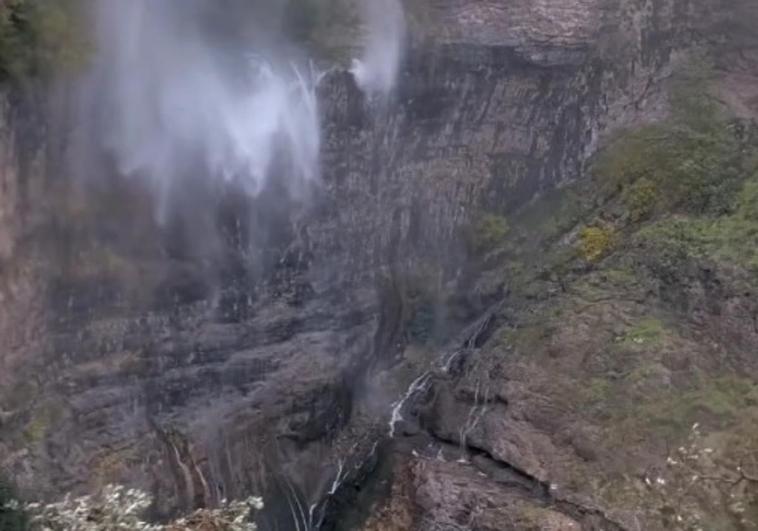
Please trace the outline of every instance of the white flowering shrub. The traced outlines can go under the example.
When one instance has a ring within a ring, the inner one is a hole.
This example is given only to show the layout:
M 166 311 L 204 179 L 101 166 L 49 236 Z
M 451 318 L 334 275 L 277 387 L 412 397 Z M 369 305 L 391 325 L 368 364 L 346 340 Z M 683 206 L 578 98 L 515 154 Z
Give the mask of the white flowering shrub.
M 758 523 L 751 515 L 750 507 L 756 502 L 755 494 L 758 487 L 758 473 L 751 471 L 758 463 L 748 463 L 718 456 L 716 451 L 707 444 L 696 422 L 692 427 L 687 443 L 673 451 L 667 458 L 665 468 L 654 474 L 645 477 L 645 483 L 658 501 L 654 509 L 662 520 L 667 529 L 682 531 L 710 531 L 713 527 L 711 512 L 728 515 L 731 525 L 741 529 L 758 529 Z
M 74 498 L 67 496 L 60 502 L 48 504 L 35 503 L 23 504 L 13 501 L 5 504 L 6 509 L 16 511 L 24 511 L 28 516 L 31 529 L 43 531 L 236 531 L 255 531 L 256 527 L 250 520 L 253 513 L 261 509 L 263 505 L 261 499 L 252 497 L 244 501 L 222 502 L 220 507 L 212 509 L 199 509 L 189 515 L 166 524 L 152 524 L 141 519 L 153 500 L 145 492 L 135 489 L 127 489 L 123 486 L 109 485 L 99 495 Z
M 213 509 L 199 509 L 187 517 L 181 518 L 160 529 L 167 531 L 184 531 L 188 530 L 203 531 L 256 531 L 256 525 L 250 521 L 251 513 L 262 509 L 263 505 L 261 498 L 251 497 L 243 501 L 223 502 L 219 508 Z

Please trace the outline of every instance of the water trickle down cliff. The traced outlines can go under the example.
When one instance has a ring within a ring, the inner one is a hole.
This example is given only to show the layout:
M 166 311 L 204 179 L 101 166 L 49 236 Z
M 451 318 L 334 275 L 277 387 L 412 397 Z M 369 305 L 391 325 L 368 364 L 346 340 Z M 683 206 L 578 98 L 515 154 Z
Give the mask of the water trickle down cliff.
M 583 174 L 589 157 L 611 131 L 660 116 L 665 109 L 664 82 L 680 54 L 695 44 L 714 18 L 707 2 L 656 0 L 639 7 L 598 0 L 529 3 L 452 0 L 410 8 L 411 46 L 389 103 L 377 111 L 351 73 L 338 69 L 327 72 L 315 88 L 274 57 L 277 91 L 245 92 L 250 59 L 208 58 L 207 51 L 179 46 L 186 35 L 147 33 L 173 42 L 172 71 L 129 71 L 130 61 L 144 60 L 160 69 L 163 63 L 155 47 L 120 49 L 121 75 L 109 79 L 124 98 L 142 94 L 152 105 L 118 106 L 116 115 L 100 115 L 93 136 L 76 129 L 67 156 L 81 161 L 77 146 L 99 136 L 127 152 L 88 154 L 85 166 L 99 175 L 69 189 L 61 186 L 52 163 L 48 179 L 26 194 L 32 207 L 44 190 L 65 190 L 36 224 L 37 255 L 40 292 L 10 313 L 28 335 L 33 323 L 35 340 L 14 342 L 13 369 L 4 374 L 1 464 L 25 491 L 50 495 L 117 482 L 140 484 L 155 492 L 159 515 L 253 492 L 267 496 L 262 525 L 291 529 L 353 521 L 344 508 L 358 499 L 364 508 L 360 487 L 390 477 L 390 509 L 372 515 L 400 529 L 409 521 L 419 529 L 456 523 L 470 494 L 498 506 L 537 510 L 539 518 L 563 529 L 582 521 L 611 527 L 623 525 L 583 497 L 550 494 L 551 471 L 541 468 L 545 451 L 567 456 L 533 426 L 560 413 L 528 409 L 529 418 L 509 418 L 520 429 L 488 439 L 481 431 L 510 401 L 490 385 L 485 393 L 437 391 L 438 401 L 407 418 L 394 447 L 385 446 L 393 402 L 444 353 L 468 352 L 451 358 L 450 386 L 458 377 L 455 369 L 486 343 L 494 327 L 462 339 L 452 332 L 478 320 L 503 292 L 473 285 L 462 231 L 481 210 L 509 214 L 540 195 Z M 257 113 L 259 103 L 282 119 L 305 113 L 313 126 L 311 89 L 319 100 L 320 143 L 314 144 L 311 128 L 285 127 L 290 156 L 249 151 L 249 143 L 261 141 L 242 109 Z M 444 346 L 413 355 L 411 331 L 424 306 L 452 299 L 445 312 L 431 310 L 434 336 Z M 125 178 L 124 171 L 171 177 L 172 209 L 159 223 L 153 181 Z M 311 161 L 317 146 L 322 184 L 304 201 L 288 184 L 308 180 L 299 150 Z M 273 179 L 255 180 L 253 187 L 223 179 L 268 164 Z M 464 486 L 439 514 L 433 509 L 452 482 Z M 484 463 L 485 478 L 467 463 L 456 463 L 464 438 L 472 462 Z M 499 511 L 480 513 L 492 529 L 505 528 Z M 177 107 L 191 86 L 208 98 Z M 293 87 L 297 100 L 281 99 L 281 82 Z M 473 418 L 463 436 L 448 423 Z M 229 37 L 224 14 L 213 38 Z M 221 180 L 205 180 L 210 168 Z M 410 417 L 422 418 L 422 433 Z

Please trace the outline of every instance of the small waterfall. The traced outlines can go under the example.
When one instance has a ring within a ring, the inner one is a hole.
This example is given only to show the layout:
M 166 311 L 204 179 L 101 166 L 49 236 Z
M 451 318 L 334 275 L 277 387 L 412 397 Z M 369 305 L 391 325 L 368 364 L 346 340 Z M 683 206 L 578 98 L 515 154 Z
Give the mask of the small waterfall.
M 475 322 L 465 334 L 465 339 L 460 347 L 455 349 L 446 357 L 442 363 L 442 369 L 443 373 L 447 374 L 451 372 L 456 361 L 464 357 L 475 348 L 482 335 L 490 324 L 496 310 L 492 308 L 485 313 L 482 318 Z
M 482 379 L 478 378 L 474 399 L 474 403 L 468 413 L 466 421 L 459 431 L 459 436 L 461 455 L 460 462 L 467 462 L 467 440 L 469 435 L 476 427 L 487 412 L 487 406 L 489 402 L 489 398 L 490 390 L 488 385 L 482 394 Z
M 340 485 L 343 478 L 343 473 L 345 464 L 343 459 L 340 459 L 338 465 L 338 469 L 337 473 L 328 493 L 330 496 L 336 493 Z
M 389 423 L 389 437 L 394 438 L 397 424 L 404 420 L 402 415 L 404 407 L 410 400 L 425 392 L 431 380 L 432 375 L 432 371 L 427 371 L 413 381 L 402 398 L 393 404 L 392 414 Z
M 389 437 L 394 438 L 398 424 L 404 420 L 403 414 L 408 405 L 428 391 L 436 375 L 441 374 L 450 374 L 456 362 L 460 360 L 465 361 L 466 357 L 477 348 L 478 343 L 489 327 L 500 306 L 496 304 L 487 311 L 483 316 L 464 331 L 452 352 L 447 351 L 443 353 L 431 369 L 423 373 L 412 382 L 403 396 L 393 404 L 389 422 Z M 479 405 L 480 395 L 479 386 L 477 386 L 475 401 L 466 423 L 461 429 L 461 437 L 462 441 L 478 423 L 486 412 L 486 405 L 488 401 L 489 389 L 485 392 L 481 406 Z

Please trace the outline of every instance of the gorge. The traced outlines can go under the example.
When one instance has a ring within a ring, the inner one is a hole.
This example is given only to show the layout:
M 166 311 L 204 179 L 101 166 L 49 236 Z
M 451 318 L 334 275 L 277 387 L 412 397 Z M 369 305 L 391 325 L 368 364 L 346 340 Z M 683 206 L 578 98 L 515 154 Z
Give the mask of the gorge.
M 757 275 L 758 12 L 748 0 L 424 0 L 259 2 L 254 0 L 97 0 L 76 14 L 93 33 L 81 66 L 49 76 L 5 77 L 0 95 L 0 475 L 22 499 L 51 500 L 119 484 L 143 488 L 155 498 L 150 515 L 159 521 L 228 499 L 263 496 L 257 527 L 266 530 L 562 530 L 753 529 L 758 518 L 758 330 Z

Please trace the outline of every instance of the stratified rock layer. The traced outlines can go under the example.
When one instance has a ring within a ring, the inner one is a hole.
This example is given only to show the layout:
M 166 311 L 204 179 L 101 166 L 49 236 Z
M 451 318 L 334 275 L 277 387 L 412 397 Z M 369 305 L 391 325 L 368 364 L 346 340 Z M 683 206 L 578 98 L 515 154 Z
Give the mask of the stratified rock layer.
M 184 252 L 171 230 L 151 223 L 139 185 L 114 178 L 123 194 L 61 186 L 59 154 L 48 148 L 48 181 L 24 188 L 23 201 L 17 200 L 21 172 L 42 171 L 24 159 L 45 151 L 36 133 L 20 147 L 19 117 L 0 104 L 0 164 L 5 191 L 0 209 L 0 253 L 7 292 L 17 297 L 2 309 L 0 329 L 3 333 L 0 464 L 25 493 L 48 496 L 121 482 L 143 485 L 156 493 L 158 515 L 256 492 L 267 496 L 263 525 L 282 528 L 337 524 L 356 484 L 370 483 L 374 466 L 393 450 L 385 448 L 391 405 L 400 396 L 381 380 L 407 346 L 412 284 L 420 276 L 444 296 L 458 294 L 461 313 L 444 317 L 447 338 L 502 295 L 470 280 L 465 230 L 483 210 L 508 216 L 541 195 L 585 174 L 589 158 L 614 131 L 662 117 L 666 112 L 665 81 L 677 64 L 722 22 L 718 6 L 706 1 L 654 0 L 632 3 L 598 0 L 515 2 L 445 0 L 409 3 L 408 9 L 426 33 L 415 37 L 395 94 L 390 101 L 367 101 L 347 72 L 331 72 L 320 87 L 324 134 L 323 183 L 307 208 L 286 204 L 274 212 L 275 224 L 261 223 L 256 275 L 246 274 L 244 245 L 223 231 L 278 198 L 276 192 L 245 205 L 212 194 L 208 215 L 223 233 L 221 258 Z M 441 458 L 399 448 L 386 508 L 364 523 L 370 529 L 450 529 L 610 529 L 630 526 L 627 514 L 617 515 L 592 498 L 597 492 L 577 484 L 606 465 L 609 447 L 599 444 L 601 426 L 578 421 L 568 394 L 587 374 L 582 365 L 596 322 L 576 308 L 576 329 L 562 329 L 559 345 L 546 344 L 534 359 L 492 348 L 462 361 L 466 369 L 434 384 L 437 396 L 420 416 L 428 440 L 441 447 Z M 635 320 L 645 310 L 621 301 L 612 303 L 614 319 Z M 727 90 L 749 115 L 753 107 L 743 91 Z M 467 463 L 454 463 L 457 445 L 477 454 Z M 15 222 L 24 210 L 36 213 L 23 231 Z M 189 249 L 199 233 L 178 230 Z M 59 195 L 62 205 L 41 199 L 47 191 Z M 96 217 L 87 198 L 100 198 Z M 489 374 L 485 392 L 478 369 Z

